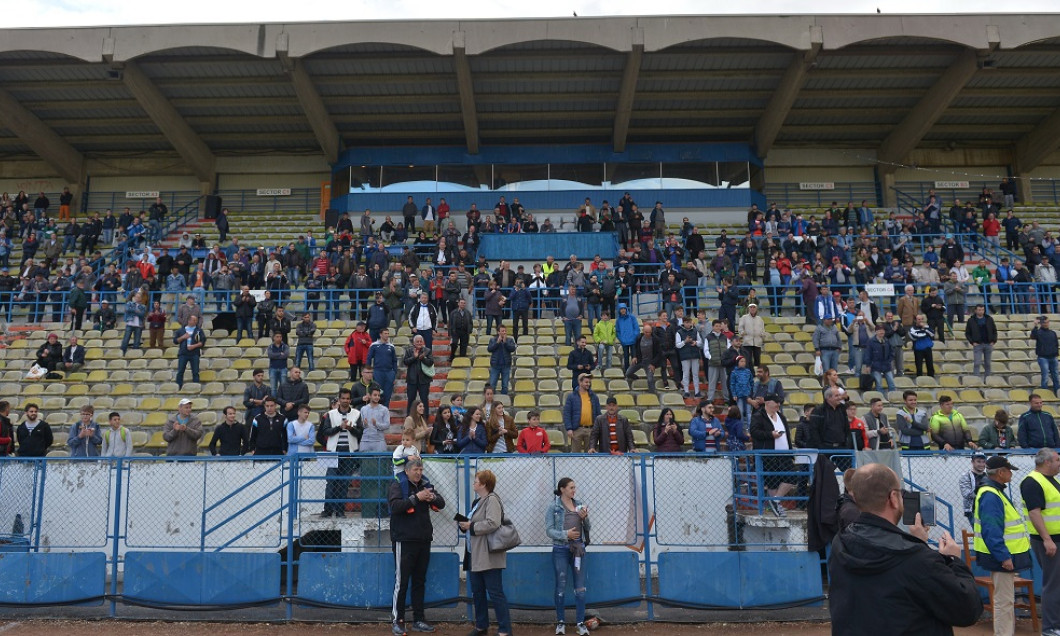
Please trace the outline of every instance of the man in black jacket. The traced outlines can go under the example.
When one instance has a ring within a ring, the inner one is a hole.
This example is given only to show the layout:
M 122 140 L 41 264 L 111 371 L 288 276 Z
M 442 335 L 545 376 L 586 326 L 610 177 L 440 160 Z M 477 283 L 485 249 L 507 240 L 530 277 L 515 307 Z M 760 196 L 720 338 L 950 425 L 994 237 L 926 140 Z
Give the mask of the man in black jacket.
M 991 373 L 991 358 L 993 347 L 997 341 L 997 329 L 992 317 L 985 313 L 985 305 L 977 304 L 974 309 L 974 314 L 966 324 L 965 333 L 968 343 L 972 345 L 973 351 L 973 374 L 982 378 L 984 382 Z M 979 373 L 982 366 L 982 374 Z
M 264 412 L 256 416 L 252 423 L 249 439 L 246 449 L 250 455 L 274 456 L 284 455 L 288 447 L 285 416 L 278 412 L 276 397 L 267 396 L 264 403 Z
M 904 514 L 900 480 L 891 469 L 881 464 L 868 464 L 855 472 L 850 484 L 861 513 L 856 522 L 834 538 L 828 566 L 831 593 L 829 603 L 833 634 L 866 636 L 908 633 L 929 634 L 953 634 L 952 626 L 972 626 L 984 611 L 972 574 L 960 557 L 961 549 L 947 532 L 941 535 L 937 552 L 927 545 L 928 530 L 919 520 L 906 533 L 896 526 Z
M 18 445 L 18 457 L 44 457 L 54 441 L 52 429 L 48 423 L 39 417 L 39 406 L 34 403 L 28 403 L 24 410 L 25 420 L 16 428 L 16 434 Z
M 247 442 L 244 425 L 237 420 L 237 414 L 234 407 L 228 406 L 223 409 L 224 421 L 214 429 L 209 446 L 211 455 L 232 456 L 239 456 L 243 455 Z
M 853 444 L 844 401 L 845 393 L 840 392 L 839 388 L 830 387 L 824 391 L 825 401 L 814 409 L 809 418 L 809 438 L 812 447 L 820 449 L 853 449 Z M 836 457 L 832 459 L 842 469 L 849 467 L 849 457 Z M 841 466 L 844 462 L 848 465 Z
M 392 611 L 393 633 L 400 636 L 405 633 L 405 599 L 411 583 L 411 598 L 413 609 L 413 632 L 434 632 L 435 628 L 426 622 L 424 607 L 426 577 L 430 559 L 430 547 L 433 540 L 433 528 L 430 516 L 432 511 L 441 510 L 445 505 L 444 499 L 423 474 L 423 462 L 418 458 L 410 458 L 390 486 L 388 496 L 389 507 L 391 516 L 390 529 L 397 573 Z
M 652 325 L 646 322 L 642 327 L 642 332 L 635 340 L 631 357 L 631 365 L 625 372 L 626 380 L 632 382 L 638 370 L 644 369 L 650 392 L 656 393 L 655 373 L 656 369 L 662 369 L 663 357 L 660 339 L 654 335 Z

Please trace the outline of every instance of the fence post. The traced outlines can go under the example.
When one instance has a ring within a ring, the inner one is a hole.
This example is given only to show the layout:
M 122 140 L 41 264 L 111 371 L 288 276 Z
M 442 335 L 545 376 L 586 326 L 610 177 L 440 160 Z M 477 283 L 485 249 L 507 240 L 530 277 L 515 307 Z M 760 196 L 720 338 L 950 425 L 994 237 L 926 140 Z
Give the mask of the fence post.
M 37 470 L 40 476 L 38 483 L 38 491 L 35 495 L 35 508 L 33 516 L 33 525 L 34 529 L 33 534 L 32 547 L 31 551 L 36 552 L 40 552 L 40 537 L 42 522 L 47 469 L 47 459 L 41 458 L 36 461 Z
M 300 465 L 296 456 L 292 458 L 284 458 L 288 465 L 290 485 L 288 494 L 286 568 L 286 576 L 285 589 L 286 593 L 283 597 L 285 601 L 285 616 L 288 621 L 293 620 L 293 572 L 296 562 L 294 546 L 294 522 L 299 509 L 299 471 Z
M 643 529 L 643 548 L 645 579 L 645 595 L 647 614 L 647 620 L 654 621 L 653 590 L 651 568 L 652 563 L 650 542 L 651 522 L 648 503 L 647 470 L 648 455 L 642 454 L 636 458 L 640 462 L 641 476 L 641 502 L 642 508 L 641 513 Z
M 116 470 L 113 524 L 111 564 L 111 580 L 110 591 L 111 597 L 109 615 L 113 619 L 116 615 L 118 584 L 119 546 L 120 538 L 124 461 L 120 456 L 116 461 Z

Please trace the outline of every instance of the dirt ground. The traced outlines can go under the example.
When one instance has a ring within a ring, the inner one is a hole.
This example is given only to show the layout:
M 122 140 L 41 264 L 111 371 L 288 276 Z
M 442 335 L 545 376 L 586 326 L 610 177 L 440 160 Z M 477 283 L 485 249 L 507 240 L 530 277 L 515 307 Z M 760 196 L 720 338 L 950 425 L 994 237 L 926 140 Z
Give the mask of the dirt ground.
M 76 634 L 80 636 L 221 636 L 225 635 L 248 636 L 320 636 L 377 634 L 383 636 L 390 635 L 389 625 L 379 624 L 299 623 L 289 624 L 247 623 L 168 622 L 34 620 L 0 623 L 0 635 L 5 636 L 51 636 L 55 634 Z M 762 623 L 645 623 L 602 626 L 596 633 L 600 636 L 625 636 L 666 632 L 671 635 L 686 636 L 692 635 L 701 636 L 752 634 L 823 636 L 832 633 L 828 623 Z M 537 624 L 516 624 L 512 631 L 519 636 L 552 636 L 554 626 Z M 465 636 L 470 628 L 468 624 L 437 624 L 437 636 Z M 988 635 L 994 633 L 988 619 L 971 628 L 956 629 L 954 633 L 964 636 Z M 1017 626 L 1016 634 L 1032 634 L 1030 620 L 1020 620 Z

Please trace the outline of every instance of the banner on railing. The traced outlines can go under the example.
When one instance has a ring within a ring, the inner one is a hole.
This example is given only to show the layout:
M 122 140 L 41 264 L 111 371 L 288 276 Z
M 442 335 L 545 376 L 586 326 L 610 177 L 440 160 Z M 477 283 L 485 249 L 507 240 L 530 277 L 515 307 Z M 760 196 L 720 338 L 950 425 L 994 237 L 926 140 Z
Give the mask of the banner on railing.
M 256 196 L 262 197 L 275 196 L 291 196 L 292 192 L 291 188 L 260 188 L 256 190 Z
M 893 296 L 895 292 L 893 284 L 866 284 L 864 288 L 868 295 L 873 297 L 888 296 Z
M 968 189 L 971 184 L 967 181 L 935 181 L 935 188 L 940 189 Z
M 835 182 L 799 182 L 799 190 L 835 190 Z
M 160 191 L 128 191 L 124 193 L 126 199 L 153 199 L 160 196 Z

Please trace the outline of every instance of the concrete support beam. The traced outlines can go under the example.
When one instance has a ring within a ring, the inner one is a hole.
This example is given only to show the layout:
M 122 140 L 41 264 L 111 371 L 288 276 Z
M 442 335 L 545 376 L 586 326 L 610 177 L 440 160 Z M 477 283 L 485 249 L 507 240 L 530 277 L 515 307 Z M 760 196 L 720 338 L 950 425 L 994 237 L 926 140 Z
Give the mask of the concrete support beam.
M 978 61 L 976 52 L 970 49 L 963 51 L 899 124 L 882 143 L 878 152 L 879 168 L 881 174 L 893 174 L 897 169 L 896 164 L 903 162 L 905 158 L 919 143 L 941 116 L 978 69 Z
M 70 184 L 82 185 L 84 181 L 84 156 L 29 110 L 24 107 L 8 92 L 0 89 L 0 121 L 4 121 L 4 126 L 20 138 L 60 176 Z
M 294 87 L 297 98 L 327 161 L 332 164 L 336 162 L 342 145 L 340 134 L 313 80 L 305 69 L 302 60 L 288 56 L 289 44 L 289 33 L 280 33 L 277 39 L 277 54 Z
M 464 31 L 455 31 L 453 35 L 453 62 L 457 80 L 462 115 L 468 153 L 474 155 L 479 153 L 480 140 L 476 105 L 470 66 L 466 55 L 465 36 Z
M 772 95 L 755 129 L 752 142 L 759 157 L 764 159 L 771 149 L 805 81 L 806 74 L 816 63 L 816 59 L 823 45 L 823 30 L 819 27 L 811 27 L 811 48 L 804 52 L 797 52 Z
M 1044 162 L 1046 158 L 1060 147 L 1060 109 L 1057 109 L 1030 132 L 1025 135 L 1015 144 L 1015 169 L 1018 174 L 1028 174 Z
M 632 49 L 628 52 L 621 85 L 616 104 L 612 144 L 615 152 L 620 153 L 625 151 L 639 74 L 644 51 L 644 34 L 643 29 L 637 28 L 632 30 Z
M 201 182 L 213 184 L 216 180 L 215 158 L 212 152 L 164 95 L 140 69 L 135 62 L 129 61 L 122 65 L 122 80 L 125 86 Z

